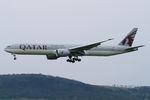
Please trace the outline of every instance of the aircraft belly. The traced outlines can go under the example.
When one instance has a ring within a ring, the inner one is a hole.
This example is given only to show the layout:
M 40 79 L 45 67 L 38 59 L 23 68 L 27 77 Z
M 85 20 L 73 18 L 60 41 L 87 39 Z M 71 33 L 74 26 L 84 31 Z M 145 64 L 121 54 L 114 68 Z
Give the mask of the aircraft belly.
M 121 51 L 86 51 L 85 54 L 85 56 L 110 56 L 120 54 L 124 53 Z
M 29 55 L 44 55 L 51 54 L 55 54 L 55 51 L 53 50 L 24 50 L 26 51 L 22 50 L 14 50 L 9 53 L 17 54 L 21 54 L 26 55 L 24 54 Z

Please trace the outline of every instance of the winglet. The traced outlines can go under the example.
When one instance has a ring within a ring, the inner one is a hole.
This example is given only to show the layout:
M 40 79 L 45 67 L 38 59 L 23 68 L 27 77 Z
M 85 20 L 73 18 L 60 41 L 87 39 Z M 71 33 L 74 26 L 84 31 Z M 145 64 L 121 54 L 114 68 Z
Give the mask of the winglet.
M 111 41 L 109 40 L 114 40 L 114 38 L 111 38 L 100 42 L 100 44 L 104 42 Z
M 115 38 L 110 38 L 112 39 L 107 39 L 109 40 L 113 40 Z

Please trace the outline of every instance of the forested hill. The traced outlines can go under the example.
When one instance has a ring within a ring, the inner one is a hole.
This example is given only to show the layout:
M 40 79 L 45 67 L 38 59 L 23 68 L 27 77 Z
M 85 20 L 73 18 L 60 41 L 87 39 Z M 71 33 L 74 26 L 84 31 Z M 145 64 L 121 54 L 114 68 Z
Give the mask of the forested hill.
M 21 74 L 17 75 L 0 75 L 0 100 L 3 99 L 3 100 L 7 99 L 22 98 L 34 99 L 51 100 L 150 100 L 150 87 L 146 87 L 126 88 L 109 87 L 105 86 L 97 86 L 85 84 L 80 82 L 66 79 L 57 77 L 41 75 L 42 74 Z

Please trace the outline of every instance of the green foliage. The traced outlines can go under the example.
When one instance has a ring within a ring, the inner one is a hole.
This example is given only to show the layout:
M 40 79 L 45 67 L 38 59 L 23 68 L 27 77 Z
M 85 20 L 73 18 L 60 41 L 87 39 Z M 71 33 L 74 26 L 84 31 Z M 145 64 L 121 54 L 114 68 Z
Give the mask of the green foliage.
M 80 82 L 66 79 L 62 78 L 49 76 L 33 74 L 22 74 L 20 75 L 0 75 L 0 98 L 3 98 L 1 100 L 28 100 L 26 99 L 18 99 L 21 98 L 29 98 L 29 100 L 39 99 L 40 100 L 143 100 L 147 98 L 149 100 L 150 100 L 150 87 L 144 87 L 130 88 L 126 89 L 113 87 L 97 86 L 85 84 Z M 6 99 L 9 98 L 11 99 Z M 12 99 L 15 98 L 17 99 Z

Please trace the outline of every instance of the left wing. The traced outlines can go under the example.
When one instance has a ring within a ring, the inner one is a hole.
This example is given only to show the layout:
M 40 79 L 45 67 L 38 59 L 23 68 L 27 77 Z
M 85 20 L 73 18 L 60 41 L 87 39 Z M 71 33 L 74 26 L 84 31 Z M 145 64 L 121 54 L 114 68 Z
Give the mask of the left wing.
M 101 45 L 101 43 L 106 42 L 114 39 L 109 39 L 104 41 L 103 41 L 91 44 L 83 46 L 82 46 L 71 48 L 68 50 L 72 53 L 80 53 L 85 51 L 83 50 L 88 50 L 98 46 L 99 45 Z

